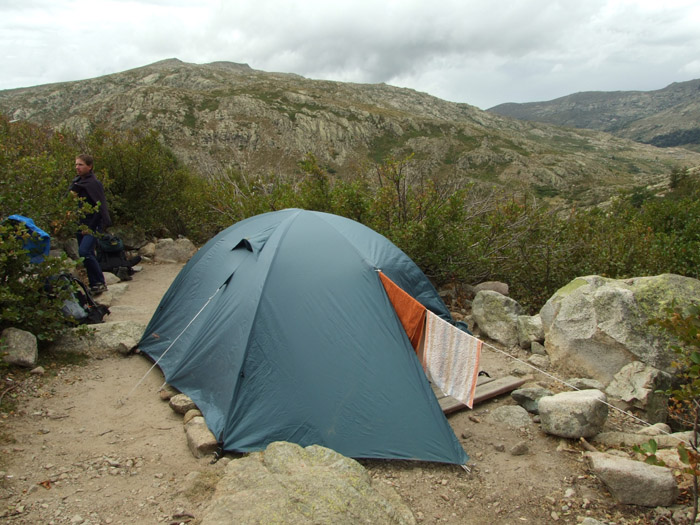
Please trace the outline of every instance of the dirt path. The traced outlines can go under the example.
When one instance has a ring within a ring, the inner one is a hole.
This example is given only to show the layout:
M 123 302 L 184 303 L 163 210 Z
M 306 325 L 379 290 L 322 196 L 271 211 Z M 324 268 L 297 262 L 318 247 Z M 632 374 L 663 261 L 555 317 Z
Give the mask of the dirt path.
M 15 411 L 0 418 L 0 449 L 2 453 L 0 492 L 0 522 L 30 524 L 133 524 L 194 522 L 202 515 L 208 493 L 194 483 L 195 472 L 205 473 L 200 479 L 215 479 L 227 461 L 212 465 L 209 458 L 197 460 L 189 453 L 181 420 L 157 394 L 164 378 L 157 368 L 146 375 L 152 364 L 146 358 L 137 355 L 129 357 L 117 356 L 73 365 L 45 360 L 46 376 L 15 375 L 12 379 L 20 386 L 11 393 L 17 397 Z M 609 523 L 652 523 L 653 511 L 615 505 L 598 480 L 589 476 L 578 445 L 542 434 L 537 425 L 515 429 L 488 422 L 488 413 L 498 406 L 513 403 L 509 396 L 503 396 L 455 414 L 448 419 L 472 460 L 470 474 L 455 466 L 405 461 L 362 461 L 373 477 L 394 487 L 413 511 L 419 523 L 463 524 L 500 523 L 577 523 L 587 516 Z M 112 305 L 109 321 L 133 320 L 146 323 L 181 266 L 146 264 Z M 485 354 L 485 369 L 500 373 L 512 366 L 501 354 Z

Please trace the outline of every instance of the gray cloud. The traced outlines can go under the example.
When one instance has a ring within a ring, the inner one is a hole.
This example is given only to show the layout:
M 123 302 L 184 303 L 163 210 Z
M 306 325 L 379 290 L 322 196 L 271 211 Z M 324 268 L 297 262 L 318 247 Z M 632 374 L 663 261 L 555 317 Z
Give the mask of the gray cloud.
M 459 1 L 361 0 L 336 2 L 267 0 L 228 2 L 213 0 L 106 0 L 98 3 L 86 0 L 29 0 L 22 3 L 0 0 L 0 89 L 91 77 L 124 70 L 171 57 L 199 63 L 221 60 L 247 63 L 256 69 L 297 73 L 312 78 L 359 82 L 384 82 L 487 108 L 502 102 L 545 100 L 584 90 L 648 90 L 700 76 L 699 6 L 684 0 L 668 0 L 664 3 L 627 0 L 554 1 L 536 0 L 511 0 L 489 4 L 475 0 Z

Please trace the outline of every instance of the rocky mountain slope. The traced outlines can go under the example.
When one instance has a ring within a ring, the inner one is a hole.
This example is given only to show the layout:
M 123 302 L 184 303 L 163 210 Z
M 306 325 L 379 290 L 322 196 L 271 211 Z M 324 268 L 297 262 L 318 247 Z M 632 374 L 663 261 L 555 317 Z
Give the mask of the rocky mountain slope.
M 530 121 L 610 132 L 614 135 L 661 147 L 681 146 L 700 152 L 700 79 L 684 82 L 674 83 L 662 89 L 653 91 L 581 92 L 549 101 L 521 104 L 511 103 L 499 105 L 487 110 L 494 114 Z
M 520 121 L 485 112 L 469 105 L 448 102 L 421 92 L 379 84 L 371 85 L 312 80 L 296 75 L 257 71 L 244 64 L 221 62 L 199 65 L 171 59 L 132 70 L 87 80 L 0 91 L 0 111 L 11 119 L 25 120 L 84 133 L 97 122 L 119 129 L 155 129 L 181 160 L 196 167 L 203 175 L 214 175 L 229 167 L 249 173 L 294 173 L 298 161 L 311 151 L 332 174 L 350 177 L 368 170 L 391 155 L 398 159 L 414 154 L 410 167 L 414 176 L 445 177 L 457 185 L 473 181 L 511 188 L 528 188 L 543 196 L 573 199 L 583 203 L 596 203 L 618 189 L 655 184 L 664 181 L 674 166 L 700 166 L 700 154 L 683 149 L 659 149 L 602 133 Z

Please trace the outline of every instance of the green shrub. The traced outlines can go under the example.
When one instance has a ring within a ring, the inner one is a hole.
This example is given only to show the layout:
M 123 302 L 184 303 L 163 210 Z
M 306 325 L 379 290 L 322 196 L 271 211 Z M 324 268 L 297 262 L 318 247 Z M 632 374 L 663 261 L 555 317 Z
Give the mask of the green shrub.
M 698 510 L 700 466 L 700 304 L 696 303 L 684 310 L 677 307 L 670 309 L 666 318 L 652 320 L 651 324 L 660 326 L 673 336 L 675 343 L 670 346 L 677 358 L 672 365 L 677 369 L 676 385 L 664 393 L 669 396 L 669 414 L 673 420 L 680 423 L 683 428 L 692 430 L 692 437 L 688 443 L 681 441 L 677 447 L 679 459 L 685 465 L 683 472 L 691 476 L 693 480 L 692 494 L 693 512 L 690 522 L 695 524 Z M 633 447 L 634 451 L 643 455 L 647 463 L 663 466 L 664 462 L 656 456 L 657 442 L 652 439 L 643 445 Z
M 28 239 L 29 235 L 23 225 L 12 225 L 5 223 L 0 225 L 0 302 L 0 331 L 9 327 L 13 327 L 31 332 L 41 341 L 51 341 L 71 327 L 70 320 L 66 318 L 61 310 L 64 300 L 70 297 L 70 290 L 54 288 L 50 294 L 46 287 L 54 277 L 71 269 L 75 264 L 64 257 L 46 257 L 42 263 L 30 264 L 28 251 L 23 248 L 23 243 Z
M 87 152 L 95 156 L 97 176 L 104 182 L 114 225 L 156 236 L 184 234 L 200 244 L 232 223 L 260 213 L 294 207 L 329 212 L 355 219 L 387 237 L 412 258 L 437 286 L 456 281 L 474 285 L 485 280 L 501 280 L 509 283 L 513 297 L 534 314 L 557 289 L 579 275 L 597 274 L 618 279 L 669 272 L 699 278 L 700 274 L 700 182 L 697 174 L 683 168 L 672 171 L 668 194 L 660 197 L 641 187 L 617 198 L 605 209 L 550 209 L 539 200 L 495 186 L 471 185 L 447 176 L 426 177 L 410 152 L 404 158 L 385 158 L 375 165 L 358 167 L 357 173 L 340 175 L 323 165 L 310 153 L 300 160 L 294 173 L 249 173 L 231 170 L 203 175 L 179 162 L 153 130 L 118 132 L 97 126 L 80 140 L 68 132 L 59 133 L 25 123 L 12 123 L 0 116 L 0 216 L 17 213 L 31 217 L 57 240 L 73 236 L 80 211 L 66 190 L 73 177 L 73 163 L 76 153 Z M 534 187 L 535 195 L 551 193 L 547 186 Z
M 87 150 L 95 157 L 96 171 L 105 186 L 113 222 L 123 227 L 132 227 L 153 235 L 187 235 L 198 241 L 206 240 L 212 233 L 209 225 L 214 223 L 212 206 L 207 202 L 209 184 L 201 177 L 197 176 L 180 164 L 172 152 L 161 143 L 156 132 L 139 130 L 118 133 L 98 127 L 87 139 Z
M 74 233 L 78 209 L 77 202 L 70 195 L 68 191 L 69 184 L 74 175 L 73 168 L 77 141 L 69 135 L 55 133 L 49 130 L 23 122 L 10 122 L 4 117 L 0 116 L 0 217 L 17 214 L 30 217 L 53 237 L 66 238 Z

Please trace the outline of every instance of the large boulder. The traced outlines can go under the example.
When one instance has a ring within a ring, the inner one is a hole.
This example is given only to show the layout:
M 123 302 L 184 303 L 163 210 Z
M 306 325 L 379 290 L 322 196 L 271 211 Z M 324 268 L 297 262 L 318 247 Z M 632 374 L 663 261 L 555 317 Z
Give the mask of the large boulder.
M 551 396 L 544 396 L 539 399 L 538 409 L 541 420 L 541 428 L 545 433 L 572 439 L 588 438 L 600 433 L 607 419 L 608 411 L 607 400 L 605 394 L 597 390 L 582 390 L 578 391 L 564 392 Z
M 541 317 L 538 315 L 533 316 L 521 315 L 517 317 L 517 326 L 518 340 L 521 348 L 530 349 L 533 342 L 540 343 L 544 341 L 544 332 Z
M 2 331 L 0 338 L 0 355 L 4 361 L 12 365 L 30 368 L 36 367 L 38 357 L 38 346 L 37 339 L 32 333 L 12 327 L 9 327 Z
M 329 449 L 315 445 L 304 448 L 292 443 L 276 442 L 270 444 L 265 451 L 252 453 L 247 456 L 230 462 L 202 519 L 202 525 L 238 523 L 271 523 L 300 524 L 323 523 L 346 524 L 362 523 L 383 524 L 415 524 L 415 518 L 393 489 L 381 482 L 374 482 L 366 470 L 357 462 Z
M 54 341 L 51 348 L 54 352 L 63 352 L 83 354 L 95 357 L 105 357 L 117 354 L 128 354 L 137 344 L 146 328 L 146 324 L 134 321 L 118 321 L 91 325 L 74 329 Z
M 472 312 L 474 319 L 482 333 L 491 339 L 509 347 L 519 344 L 517 318 L 523 313 L 523 309 L 516 301 L 497 292 L 488 290 L 482 290 L 477 293 L 472 303 Z
M 668 414 L 668 399 L 664 392 L 671 387 L 672 379 L 670 375 L 646 364 L 636 361 L 624 367 L 617 373 L 606 389 L 607 394 L 618 399 L 624 410 L 636 409 L 641 411 L 645 421 L 652 423 L 665 422 Z
M 591 467 L 597 478 L 605 484 L 615 499 L 620 503 L 630 505 L 637 505 L 649 507 L 669 506 L 675 503 L 679 493 L 678 486 L 672 471 L 668 468 L 646 464 L 642 462 L 598 452 L 589 452 L 587 454 Z
M 162 263 L 183 263 L 188 261 L 196 253 L 197 249 L 195 245 L 188 239 L 184 238 L 179 238 L 175 240 L 168 238 L 158 240 L 154 249 L 154 261 Z
M 668 315 L 666 309 L 674 303 L 681 307 L 692 304 L 700 295 L 700 280 L 671 274 L 618 280 L 595 276 L 579 277 L 555 293 L 540 310 L 545 336 L 545 347 L 554 364 L 565 368 L 571 372 L 598 380 L 607 385 L 623 367 L 635 361 L 640 361 L 665 372 L 672 373 L 673 353 L 667 349 L 671 338 L 666 332 L 648 324 L 649 319 L 663 318 Z
M 509 295 L 509 288 L 508 284 L 502 282 L 494 281 L 486 281 L 488 282 L 483 282 L 474 286 L 474 290 L 477 294 L 480 291 L 493 291 L 501 294 L 507 296 Z

